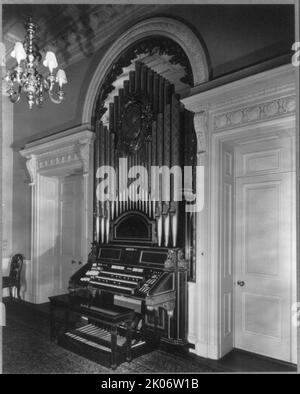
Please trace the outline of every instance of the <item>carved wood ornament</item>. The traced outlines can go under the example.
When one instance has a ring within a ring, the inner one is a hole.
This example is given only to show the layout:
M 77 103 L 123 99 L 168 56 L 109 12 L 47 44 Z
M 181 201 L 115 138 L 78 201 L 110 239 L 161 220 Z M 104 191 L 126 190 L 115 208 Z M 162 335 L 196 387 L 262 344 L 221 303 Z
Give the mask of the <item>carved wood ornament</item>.
M 96 119 L 100 119 L 106 111 L 104 104 L 107 97 L 114 89 L 113 84 L 122 73 L 124 68 L 130 65 L 134 59 L 136 59 L 141 54 L 150 56 L 154 54 L 171 56 L 169 60 L 171 64 L 177 64 L 182 66 L 185 70 L 185 74 L 181 79 L 182 82 L 193 86 L 193 76 L 191 66 L 185 53 L 179 45 L 174 41 L 166 37 L 151 37 L 138 42 L 126 49 L 112 65 L 101 87 L 101 89 L 97 99 L 96 110 Z
M 145 162 L 146 158 L 146 146 L 147 142 L 151 141 L 153 115 L 152 106 L 146 95 L 140 92 L 141 93 L 129 94 L 126 99 L 126 103 L 124 104 L 118 125 L 117 131 L 118 137 L 117 144 L 117 148 L 119 155 L 126 156 L 129 154 L 140 152 Z

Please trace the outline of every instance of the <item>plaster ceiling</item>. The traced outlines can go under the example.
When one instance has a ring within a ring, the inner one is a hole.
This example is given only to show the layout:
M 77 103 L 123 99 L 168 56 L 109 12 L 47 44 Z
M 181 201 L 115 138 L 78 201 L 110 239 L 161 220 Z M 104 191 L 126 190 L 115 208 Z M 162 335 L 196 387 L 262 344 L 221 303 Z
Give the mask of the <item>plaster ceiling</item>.
M 118 5 L 114 4 L 96 5 L 92 4 L 48 5 L 31 6 L 27 5 L 8 5 L 4 7 L 3 14 L 3 22 L 4 42 L 6 46 L 6 53 L 9 54 L 16 40 L 23 40 L 25 32 L 24 23 L 29 15 L 32 15 L 34 20 L 38 23 L 37 41 L 41 50 L 45 51 L 54 46 L 59 60 L 68 66 L 81 58 L 92 56 L 95 51 L 112 37 L 118 31 L 123 29 L 131 21 L 137 19 L 152 12 L 154 7 L 129 4 Z
M 101 48 L 107 49 L 109 45 L 131 26 L 141 20 L 154 16 L 166 14 L 184 20 L 199 32 L 206 46 L 211 67 L 211 79 L 234 72 L 270 59 L 289 54 L 293 40 L 293 17 L 292 10 L 287 6 L 264 6 L 215 6 L 199 5 L 179 6 L 167 4 L 126 4 L 88 4 L 22 5 L 8 4 L 3 6 L 3 19 L 4 41 L 6 48 L 6 60 L 10 67 L 12 63 L 9 55 L 16 40 L 23 40 L 25 32 L 23 22 L 30 13 L 36 19 L 40 27 L 38 34 L 38 43 L 43 53 L 49 49 L 54 49 L 58 56 L 60 66 L 66 68 L 83 59 L 89 58 L 96 63 L 101 55 Z M 164 57 L 154 55 L 141 60 L 149 67 L 153 69 L 174 84 L 178 93 L 184 92 L 188 88 L 180 80 L 185 71 L 178 65 L 173 65 Z
M 9 67 L 12 61 L 10 54 L 16 41 L 23 41 L 25 34 L 24 21 L 31 14 L 39 27 L 37 34 L 37 42 L 43 55 L 48 49 L 54 49 L 57 55 L 60 66 L 65 68 L 85 57 L 91 57 L 100 48 L 113 39 L 117 32 L 122 31 L 136 20 L 150 16 L 157 10 L 162 11 L 165 6 L 124 4 L 120 5 L 113 4 L 97 5 L 90 4 L 78 5 L 53 5 L 35 6 L 21 5 L 5 6 L 3 13 L 3 22 L 4 42 L 6 49 L 6 61 Z M 143 61 L 146 65 L 173 83 L 177 92 L 185 91 L 189 86 L 180 81 L 185 72 L 182 66 L 170 63 L 168 56 L 162 56 L 155 54 L 151 56 L 140 55 L 139 60 Z

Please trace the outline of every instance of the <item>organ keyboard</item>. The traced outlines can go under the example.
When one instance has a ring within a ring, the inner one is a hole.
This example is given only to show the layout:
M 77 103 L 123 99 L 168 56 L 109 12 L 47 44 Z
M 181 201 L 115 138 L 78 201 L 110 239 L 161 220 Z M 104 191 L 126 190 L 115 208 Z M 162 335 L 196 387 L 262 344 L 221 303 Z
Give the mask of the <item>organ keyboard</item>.
M 178 269 L 176 265 L 176 257 L 180 251 L 179 249 L 156 248 L 134 247 L 107 245 L 98 245 L 96 254 L 90 256 L 89 262 L 70 279 L 70 289 L 71 293 L 75 292 L 81 289 L 86 289 L 87 294 L 100 295 L 104 293 L 112 295 L 111 302 L 113 302 L 112 296 L 117 295 L 126 297 L 129 304 L 131 299 L 139 300 L 144 303 L 149 310 L 157 309 L 161 307 L 165 308 L 171 317 L 175 308 L 176 298 L 176 290 L 175 288 L 177 280 L 176 273 Z

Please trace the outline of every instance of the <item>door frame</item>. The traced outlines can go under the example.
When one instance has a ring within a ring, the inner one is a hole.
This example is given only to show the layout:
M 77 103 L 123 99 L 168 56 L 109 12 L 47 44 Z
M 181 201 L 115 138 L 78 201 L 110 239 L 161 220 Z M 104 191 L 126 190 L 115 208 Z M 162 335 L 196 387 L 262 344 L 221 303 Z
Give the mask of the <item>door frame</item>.
M 209 210 L 210 218 L 209 231 L 210 265 L 209 284 L 211 300 L 209 301 L 213 312 L 208 322 L 208 331 L 214 333 L 214 340 L 217 345 L 215 348 L 215 358 L 221 358 L 234 348 L 234 331 L 232 343 L 225 342 L 222 330 L 222 318 L 224 311 L 224 306 L 221 289 L 222 267 L 220 262 L 222 233 L 221 222 L 220 218 L 222 211 L 221 201 L 223 185 L 223 178 L 221 168 L 222 161 L 221 160 L 224 143 L 232 144 L 239 138 L 253 135 L 253 138 L 260 136 L 271 136 L 280 134 L 283 130 L 290 138 L 295 139 L 295 115 L 268 120 L 261 123 L 245 125 L 244 126 L 212 133 L 210 136 L 210 148 L 209 152 L 210 160 L 209 194 L 210 198 Z M 296 363 L 296 353 L 297 349 L 296 342 L 297 333 L 296 329 L 292 329 L 291 340 L 293 351 L 291 355 L 291 362 Z M 296 301 L 296 283 L 295 279 L 292 283 L 292 288 L 293 300 Z M 296 257 L 292 259 L 295 263 L 292 268 L 292 272 L 293 278 L 296 278 Z M 295 159 L 293 163 L 294 178 L 296 179 L 295 164 Z M 234 328 L 233 321 L 233 307 L 232 310 L 232 329 Z M 235 266 L 235 262 L 233 262 L 233 269 Z M 231 226 L 233 231 L 235 226 Z
M 83 223 L 82 242 L 83 248 L 82 250 L 83 258 L 87 259 L 88 252 L 93 238 L 92 230 L 93 214 L 93 168 L 94 159 L 93 150 L 94 145 L 93 143 L 95 136 L 90 126 L 85 125 L 66 130 L 60 133 L 37 140 L 31 143 L 26 144 L 25 148 L 19 152 L 26 160 L 26 165 L 30 178 L 29 186 L 31 187 L 31 252 L 29 282 L 29 291 L 26 300 L 33 303 L 40 303 L 47 302 L 48 298 L 43 293 L 43 287 L 39 280 L 38 274 L 40 270 L 39 241 L 39 222 L 40 202 L 43 195 L 43 191 L 40 186 L 40 177 L 45 176 L 54 178 L 68 175 L 74 172 L 81 172 L 83 179 Z

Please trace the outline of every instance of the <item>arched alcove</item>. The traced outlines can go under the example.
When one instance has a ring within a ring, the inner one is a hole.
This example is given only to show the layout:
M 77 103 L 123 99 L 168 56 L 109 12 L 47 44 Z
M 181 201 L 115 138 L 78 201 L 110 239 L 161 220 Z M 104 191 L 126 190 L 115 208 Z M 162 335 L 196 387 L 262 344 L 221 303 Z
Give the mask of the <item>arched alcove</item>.
M 100 62 L 90 82 L 84 104 L 82 118 L 82 124 L 90 123 L 93 116 L 94 105 L 98 96 L 100 87 L 110 68 L 121 53 L 138 41 L 151 37 L 160 36 L 168 38 L 178 44 L 187 57 L 190 65 L 193 77 L 193 86 L 196 86 L 208 80 L 209 76 L 208 68 L 208 64 L 203 46 L 196 35 L 190 28 L 180 21 L 167 17 L 157 17 L 148 19 L 138 23 L 130 28 L 114 42 Z
M 137 60 L 143 63 L 143 67 L 147 67 L 174 85 L 173 81 L 156 69 L 142 59 L 137 59 L 134 55 L 143 55 L 142 48 L 138 48 L 136 53 L 134 49 L 141 43 L 145 45 L 145 50 L 149 49 L 149 41 L 154 39 L 169 40 L 170 45 L 174 46 L 174 50 L 166 61 L 170 65 L 177 63 L 184 72 L 185 82 L 188 89 L 208 81 L 209 77 L 208 64 L 204 49 L 199 39 L 191 29 L 183 23 L 175 19 L 164 17 L 157 17 L 140 22 L 128 30 L 113 43 L 100 62 L 90 82 L 83 109 L 82 124 L 94 123 L 95 119 L 101 120 L 95 124 L 102 126 L 95 132 L 100 136 L 109 131 L 109 117 L 103 117 L 102 107 L 106 100 L 106 108 L 109 108 L 109 103 L 113 104 L 113 98 L 123 86 L 124 81 L 128 79 L 129 72 L 132 71 L 131 66 L 135 67 Z M 100 238 L 102 242 L 109 238 L 106 233 L 109 229 L 106 218 L 99 215 L 99 222 L 97 217 L 94 224 L 96 239 Z M 173 242 L 179 237 L 175 223 L 169 232 L 167 224 L 160 227 L 158 239 L 162 242 L 165 227 L 167 240 L 172 231 Z M 188 222 L 190 243 L 194 243 L 195 231 L 195 225 L 192 219 Z M 191 253 L 192 248 L 187 248 L 190 254 L 185 257 L 193 260 L 189 274 L 192 280 L 194 276 L 194 257 Z M 180 97 L 175 85 L 174 93 L 176 93 L 176 104 L 179 112 L 184 110 L 179 101 Z M 161 59 L 169 50 L 162 52 L 158 49 L 156 53 Z M 188 128 L 193 129 L 191 120 L 186 118 Z M 99 146 L 105 147 L 98 137 Z M 189 145 L 196 149 L 196 144 Z M 126 62 L 122 60 L 126 55 Z M 109 139 L 104 137 L 105 142 Z M 163 47 L 170 49 L 167 45 Z M 196 156 L 194 151 L 192 156 Z

